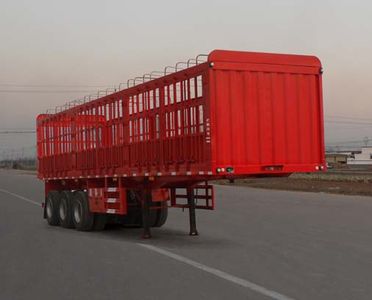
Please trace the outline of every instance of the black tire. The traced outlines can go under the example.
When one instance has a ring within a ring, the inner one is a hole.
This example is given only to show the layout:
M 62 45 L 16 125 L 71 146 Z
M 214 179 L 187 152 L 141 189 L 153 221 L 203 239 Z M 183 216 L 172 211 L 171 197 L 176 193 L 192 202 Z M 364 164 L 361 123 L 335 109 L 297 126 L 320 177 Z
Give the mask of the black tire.
M 93 229 L 94 225 L 94 215 L 89 209 L 89 205 L 88 198 L 86 193 L 82 191 L 77 191 L 73 193 L 72 218 L 76 229 L 80 231 L 90 231 Z
M 166 222 L 168 215 L 168 211 L 167 202 L 161 202 L 159 203 L 161 207 L 162 208 L 155 210 L 156 214 L 156 220 L 153 226 L 151 227 L 159 227 L 163 226 Z
M 93 230 L 98 231 L 104 230 L 107 222 L 107 216 L 104 214 L 97 214 L 97 212 L 94 216 L 94 221 Z
M 59 205 L 60 197 L 60 193 L 57 191 L 50 191 L 47 196 L 45 202 L 45 217 L 47 220 L 48 224 L 52 226 L 56 226 L 59 225 L 58 209 Z
M 72 215 L 73 213 L 72 202 L 73 204 L 73 193 L 69 191 L 62 191 L 60 194 L 60 199 L 58 209 L 58 214 L 60 225 L 65 228 L 74 228 L 74 224 Z
M 127 193 L 127 199 L 128 209 L 127 213 L 122 219 L 122 225 L 126 227 L 130 227 L 135 228 L 142 227 L 142 212 L 140 203 L 138 197 L 137 193 L 133 190 L 128 190 Z
M 130 227 L 142 227 L 143 225 L 142 213 L 142 209 L 138 194 L 135 192 L 130 190 L 127 194 L 127 199 L 129 206 L 127 215 L 123 218 L 123 225 Z M 166 202 L 153 202 L 153 206 L 150 210 L 150 214 L 149 219 L 150 227 L 160 227 L 164 225 L 167 219 L 168 213 L 168 208 Z M 162 208 L 153 209 L 160 206 Z

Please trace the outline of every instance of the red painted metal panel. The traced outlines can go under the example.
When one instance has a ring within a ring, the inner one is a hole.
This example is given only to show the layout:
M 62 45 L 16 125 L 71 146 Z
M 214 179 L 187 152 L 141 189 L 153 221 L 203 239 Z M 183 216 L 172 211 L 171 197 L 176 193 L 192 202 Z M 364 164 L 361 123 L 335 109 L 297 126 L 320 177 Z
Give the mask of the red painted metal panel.
M 152 201 L 155 202 L 159 202 L 168 201 L 170 196 L 169 193 L 169 189 L 153 189 L 152 192 Z
M 321 89 L 321 66 L 319 61 L 316 57 L 302 56 L 215 51 L 210 54 L 209 59 L 213 64 L 210 73 L 211 89 L 213 96 L 210 100 L 214 130 L 212 138 L 213 154 L 213 164 L 212 169 L 225 169 L 221 174 L 226 174 L 227 167 L 232 167 L 235 174 L 243 174 L 290 173 L 298 171 L 314 171 L 324 164 L 323 123 Z
M 206 182 L 203 184 L 193 185 L 194 191 L 194 195 L 196 202 L 197 200 L 196 207 L 198 209 L 215 210 L 215 201 L 214 186 L 209 184 Z M 170 206 L 184 209 L 189 207 L 187 200 L 188 196 L 187 195 L 187 190 L 184 188 L 170 188 Z
M 80 177 L 85 178 L 119 176 L 133 178 L 153 176 L 167 182 L 201 181 L 212 178 L 269 174 L 285 174 L 302 171 L 314 171 L 325 164 L 324 155 L 321 78 L 321 65 L 317 58 L 310 56 L 270 54 L 216 50 L 210 53 L 207 62 L 146 82 L 55 114 L 40 115 L 37 120 L 39 177 L 46 179 Z
M 127 214 L 127 199 L 126 195 L 127 191 L 125 188 L 118 188 L 96 187 L 90 187 L 88 190 L 89 207 L 91 212 L 98 213 L 106 213 L 123 215 Z

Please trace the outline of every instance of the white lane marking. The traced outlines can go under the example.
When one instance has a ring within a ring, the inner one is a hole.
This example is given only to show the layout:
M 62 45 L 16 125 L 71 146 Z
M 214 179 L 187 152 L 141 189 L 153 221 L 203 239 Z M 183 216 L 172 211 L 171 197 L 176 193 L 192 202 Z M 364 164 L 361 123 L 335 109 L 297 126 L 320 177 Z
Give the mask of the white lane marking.
M 294 299 L 286 296 L 277 292 L 270 290 L 264 287 L 244 279 L 235 276 L 225 272 L 205 265 L 182 256 L 160 248 L 147 244 L 137 243 L 138 245 L 150 250 L 166 256 L 204 271 L 226 280 L 234 283 L 276 300 L 294 300 Z
M 42 206 L 40 205 L 42 204 L 37 202 L 22 196 L 11 192 L 7 190 L 1 189 L 0 187 L 0 192 L 2 192 L 10 195 L 25 201 L 38 206 Z
M 226 280 L 252 290 L 256 292 L 269 297 L 276 300 L 295 300 L 277 292 L 270 290 L 264 287 L 244 279 L 235 276 L 225 272 L 205 265 L 182 256 L 160 248 L 150 245 L 140 243 L 136 243 L 140 246 L 166 256 L 204 271 Z M 2 192 L 10 195 L 30 203 L 41 207 L 41 204 L 37 202 L 22 196 L 0 188 L 0 192 Z

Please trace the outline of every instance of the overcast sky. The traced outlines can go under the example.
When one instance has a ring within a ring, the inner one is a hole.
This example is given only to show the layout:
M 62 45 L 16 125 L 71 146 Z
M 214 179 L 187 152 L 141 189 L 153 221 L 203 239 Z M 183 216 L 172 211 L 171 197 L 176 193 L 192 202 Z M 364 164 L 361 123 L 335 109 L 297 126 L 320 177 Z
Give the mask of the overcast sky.
M 370 1 L 291 1 L 287 0 L 267 1 L 230 0 L 218 1 L 159 1 L 101 1 L 0 0 L 0 128 L 34 128 L 35 116 L 40 112 L 97 90 L 99 86 L 110 86 L 142 74 L 217 48 L 225 49 L 318 55 L 324 66 L 324 96 L 325 114 L 330 122 L 325 125 L 327 142 L 355 140 L 368 136 L 372 137 L 372 126 L 360 124 L 369 120 L 332 118 L 335 116 L 372 119 L 372 5 Z M 9 146 L 11 142 L 0 136 L 0 147 Z M 32 145 L 34 139 L 24 138 L 23 146 L 27 147 Z M 69 93 L 55 93 L 69 89 Z M 54 93 L 44 93 L 51 89 Z M 20 94 L 20 90 L 29 91 Z

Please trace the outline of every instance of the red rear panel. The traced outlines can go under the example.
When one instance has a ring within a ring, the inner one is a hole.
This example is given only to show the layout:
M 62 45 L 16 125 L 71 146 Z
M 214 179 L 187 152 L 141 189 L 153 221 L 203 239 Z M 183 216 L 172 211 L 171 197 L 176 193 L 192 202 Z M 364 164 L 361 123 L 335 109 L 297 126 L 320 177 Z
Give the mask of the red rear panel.
M 226 51 L 216 50 L 209 55 L 209 61 L 213 66 L 210 70 L 210 87 L 212 150 L 212 168 L 215 173 L 225 174 L 227 167 L 232 167 L 235 174 L 285 173 L 311 171 L 315 171 L 324 168 L 323 120 L 321 84 L 321 63 L 316 57 L 309 56 L 272 54 Z

